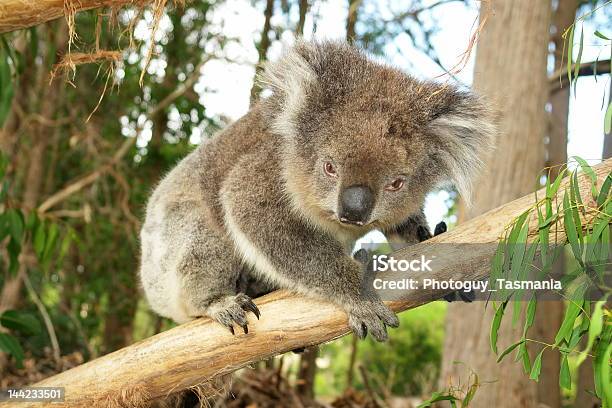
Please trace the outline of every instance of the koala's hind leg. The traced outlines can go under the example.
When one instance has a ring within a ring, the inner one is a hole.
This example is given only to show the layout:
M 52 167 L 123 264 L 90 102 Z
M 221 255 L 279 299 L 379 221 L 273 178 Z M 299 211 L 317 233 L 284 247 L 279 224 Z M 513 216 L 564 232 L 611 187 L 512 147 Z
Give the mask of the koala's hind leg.
M 183 301 L 189 318 L 196 318 L 202 316 L 210 317 L 226 327 L 234 334 L 234 325 L 241 327 L 246 334 L 248 331 L 247 322 L 247 312 L 253 312 L 258 319 L 260 312 L 249 296 L 243 293 L 237 293 L 243 266 L 239 259 L 234 254 L 234 248 L 227 238 L 209 228 L 203 223 L 198 223 L 192 231 L 188 246 L 178 266 L 177 272 L 182 281 Z

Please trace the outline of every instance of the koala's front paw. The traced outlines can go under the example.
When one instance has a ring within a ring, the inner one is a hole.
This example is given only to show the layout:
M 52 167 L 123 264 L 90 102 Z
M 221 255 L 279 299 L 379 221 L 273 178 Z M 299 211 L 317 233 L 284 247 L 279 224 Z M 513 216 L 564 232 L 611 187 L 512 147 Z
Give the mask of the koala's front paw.
M 241 293 L 236 295 L 223 297 L 214 302 L 207 307 L 205 314 L 215 320 L 229 329 L 232 334 L 235 334 L 233 325 L 236 324 L 242 328 L 245 334 L 248 334 L 248 329 L 246 313 L 250 311 L 259 319 L 261 313 L 249 296 Z
M 353 305 L 347 310 L 349 326 L 356 336 L 362 339 L 365 338 L 368 332 L 378 341 L 386 341 L 388 338 L 386 326 L 395 327 L 399 327 L 399 321 L 395 313 L 391 310 L 379 299 L 373 299 L 371 300 L 365 300 Z

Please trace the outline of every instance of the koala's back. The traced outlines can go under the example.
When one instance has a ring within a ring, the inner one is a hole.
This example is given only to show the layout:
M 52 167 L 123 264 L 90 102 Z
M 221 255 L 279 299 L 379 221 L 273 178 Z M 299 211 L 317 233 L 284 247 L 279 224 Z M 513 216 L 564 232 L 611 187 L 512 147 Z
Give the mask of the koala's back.
M 189 320 L 189 314 L 182 302 L 182 277 L 177 274 L 177 269 L 186 252 L 194 242 L 194 235 L 202 235 L 202 231 L 194 231 L 194 228 L 207 228 L 205 235 L 210 236 L 212 242 L 217 235 L 221 240 L 225 235 L 222 209 L 219 197 L 219 191 L 225 178 L 244 155 L 256 151 L 265 139 L 271 137 L 261 117 L 261 107 L 256 106 L 245 116 L 196 149 L 175 166 L 162 180 L 155 189 L 147 205 L 145 221 L 141 231 L 141 257 L 140 276 L 142 285 L 150 305 L 156 313 L 180 322 Z

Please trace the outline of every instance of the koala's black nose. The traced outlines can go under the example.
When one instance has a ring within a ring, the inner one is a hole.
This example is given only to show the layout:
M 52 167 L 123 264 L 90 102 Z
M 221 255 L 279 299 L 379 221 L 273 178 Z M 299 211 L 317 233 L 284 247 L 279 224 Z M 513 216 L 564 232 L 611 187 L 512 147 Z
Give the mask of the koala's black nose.
M 374 201 L 374 197 L 371 189 L 366 186 L 357 185 L 348 187 L 342 191 L 340 195 L 339 212 L 340 221 L 344 223 L 350 223 L 359 225 L 363 225 L 370 215 Z

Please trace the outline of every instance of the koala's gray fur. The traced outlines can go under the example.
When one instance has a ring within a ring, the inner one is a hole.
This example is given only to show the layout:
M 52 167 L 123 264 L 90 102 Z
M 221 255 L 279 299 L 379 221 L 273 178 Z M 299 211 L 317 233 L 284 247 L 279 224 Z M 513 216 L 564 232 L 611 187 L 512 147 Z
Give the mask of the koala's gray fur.
M 281 287 L 334 302 L 347 312 L 351 329 L 362 338 L 368 331 L 379 341 L 387 338 L 385 325 L 396 327 L 399 320 L 372 291 L 362 290 L 363 267 L 349 255 L 355 239 L 374 229 L 415 242 L 415 228 L 424 223 L 421 210 L 426 194 L 444 182 L 454 183 L 465 198 L 469 198 L 470 186 L 485 153 L 493 143 L 494 128 L 486 105 L 473 95 L 448 85 L 419 81 L 394 68 L 375 62 L 349 45 L 333 42 L 299 43 L 266 71 L 262 82 L 274 91 L 271 96 L 259 102 L 243 117 L 183 159 L 160 183 L 149 201 L 143 230 L 141 279 L 149 303 L 155 312 L 181 323 L 206 314 L 231 329 L 235 324 L 247 330 L 247 311 L 259 313 L 247 294 Z M 339 197 L 352 185 L 371 192 L 367 206 L 368 214 L 362 225 L 340 223 Z M 389 191 L 390 186 L 400 178 L 404 186 L 397 191 Z

